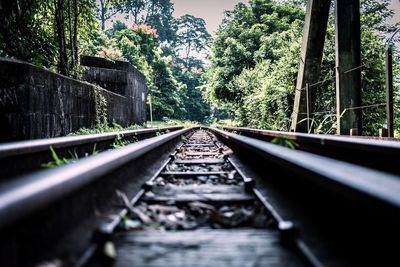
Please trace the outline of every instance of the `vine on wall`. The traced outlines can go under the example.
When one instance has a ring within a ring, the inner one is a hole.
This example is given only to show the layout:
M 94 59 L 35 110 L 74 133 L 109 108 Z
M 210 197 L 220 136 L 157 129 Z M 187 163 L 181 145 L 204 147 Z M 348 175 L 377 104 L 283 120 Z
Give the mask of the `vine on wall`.
M 103 96 L 102 92 L 102 88 L 96 85 L 94 89 L 95 103 L 95 127 L 98 128 L 106 128 L 108 127 L 107 116 L 107 101 L 105 97 Z

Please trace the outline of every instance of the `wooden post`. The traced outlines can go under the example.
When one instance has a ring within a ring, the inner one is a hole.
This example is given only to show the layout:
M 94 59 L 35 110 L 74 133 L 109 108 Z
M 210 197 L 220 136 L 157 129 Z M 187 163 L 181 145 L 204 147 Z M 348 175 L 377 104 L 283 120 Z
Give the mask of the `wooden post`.
M 394 119 L 393 112 L 393 81 L 392 60 L 392 51 L 390 47 L 386 50 L 385 64 L 386 62 L 386 111 L 387 123 L 388 137 L 392 137 L 394 136 L 394 132 L 393 119 Z
M 362 124 L 361 109 L 348 110 L 341 116 L 344 109 L 354 107 L 361 106 L 361 69 L 356 67 L 361 66 L 360 49 L 360 15 L 359 0 L 335 0 L 335 27 L 336 29 L 335 34 L 336 40 L 335 44 L 336 56 L 336 87 L 337 109 L 337 124 L 338 134 L 342 134 L 347 135 L 352 128 L 358 128 L 358 135 L 362 135 Z
M 358 136 L 358 129 L 357 128 L 354 128 L 350 129 L 350 136 Z
M 305 23 L 304 26 L 299 68 L 295 96 L 294 107 L 294 111 L 292 114 L 291 130 L 298 132 L 307 132 L 307 124 L 305 120 L 307 107 L 306 93 L 304 89 L 306 83 L 312 84 L 318 81 L 319 77 L 321 63 L 326 31 L 328 20 L 331 1 L 329 0 L 308 0 L 306 11 Z M 311 106 L 310 113 L 312 110 Z
M 388 129 L 384 128 L 379 128 L 379 137 L 388 137 Z
M 308 82 L 306 85 L 306 93 L 307 115 L 307 132 L 310 133 L 311 133 L 311 109 L 311 90 Z

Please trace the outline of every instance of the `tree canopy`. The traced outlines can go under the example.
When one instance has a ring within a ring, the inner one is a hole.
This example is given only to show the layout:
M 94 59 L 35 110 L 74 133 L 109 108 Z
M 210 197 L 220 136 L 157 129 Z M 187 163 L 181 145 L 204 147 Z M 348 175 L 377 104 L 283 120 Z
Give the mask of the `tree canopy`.
M 174 5 L 170 0 L 55 0 L 48 1 L 24 0 L 20 1 L 0 1 L 0 56 L 17 58 L 75 78 L 80 78 L 79 55 L 83 54 L 108 58 L 112 60 L 125 60 L 137 67 L 146 77 L 147 85 L 152 96 L 155 119 L 174 118 L 194 120 L 202 122 L 225 116 L 234 116 L 239 125 L 268 129 L 289 130 L 299 60 L 305 13 L 305 0 L 249 0 L 248 4 L 238 3 L 233 10 L 227 11 L 214 39 L 207 33 L 205 20 L 186 14 L 178 18 L 173 17 Z M 362 77 L 362 101 L 365 106 L 384 102 L 385 93 L 384 56 L 387 38 L 398 28 L 400 23 L 389 25 L 387 21 L 393 17 L 393 12 L 388 8 L 389 2 L 385 0 L 361 0 L 361 31 Z M 318 132 L 335 133 L 336 114 L 332 112 L 335 108 L 335 85 L 334 81 L 335 53 L 334 21 L 333 13 L 329 20 L 322 61 L 320 83 L 316 90 L 313 110 L 322 111 L 314 117 Z M 363 131 L 367 134 L 374 134 L 385 124 L 385 110 L 381 106 L 363 110 Z M 400 68 L 397 47 L 394 45 L 395 103 L 399 97 L 399 82 Z M 115 19 L 117 12 L 130 21 L 128 25 Z M 395 108 L 395 127 L 400 127 L 399 109 Z M 197 56 L 205 53 L 211 54 L 208 60 Z
M 241 125 L 259 128 L 283 130 L 289 130 L 293 108 L 294 92 L 296 83 L 304 21 L 304 11 L 298 1 L 250 0 L 248 6 L 238 3 L 232 11 L 227 11 L 212 46 L 211 68 L 208 73 L 209 81 L 209 98 L 220 103 L 232 103 L 236 114 L 236 118 Z M 380 103 L 384 102 L 385 93 L 384 60 L 385 41 L 388 33 L 393 32 L 395 27 L 387 25 L 387 20 L 393 16 L 393 12 L 389 10 L 387 1 L 361 0 L 361 51 L 363 63 L 370 63 L 362 68 L 362 100 L 364 105 Z M 326 36 L 320 80 L 327 82 L 322 83 L 317 87 L 316 98 L 313 102 L 315 111 L 322 112 L 315 115 L 316 131 L 334 134 L 336 125 L 336 115 L 334 111 L 336 107 L 336 98 L 334 74 L 335 60 L 335 42 L 334 21 L 333 13 L 330 19 Z M 385 109 L 380 107 L 363 110 L 363 131 L 368 135 L 376 135 L 379 128 L 382 128 L 385 122 Z M 395 67 L 395 73 L 399 74 L 397 57 Z M 398 127 L 400 122 L 397 118 L 395 123 Z

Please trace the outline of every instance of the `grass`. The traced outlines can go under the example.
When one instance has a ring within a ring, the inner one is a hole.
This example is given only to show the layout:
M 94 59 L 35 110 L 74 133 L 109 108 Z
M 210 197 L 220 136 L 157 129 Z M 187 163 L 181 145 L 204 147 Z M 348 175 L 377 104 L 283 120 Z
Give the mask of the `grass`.
M 239 127 L 239 126 L 238 122 L 228 119 L 224 120 L 213 121 L 210 125 L 210 126 L 215 128 L 224 127 Z
M 194 122 L 185 120 L 169 119 L 161 121 L 153 121 L 152 126 L 152 128 L 157 128 L 175 126 L 183 126 L 186 128 L 201 125 L 197 122 Z M 147 128 L 151 128 L 151 122 L 149 121 L 146 122 Z
M 287 147 L 294 150 L 299 146 L 295 141 L 290 139 L 288 136 L 283 136 L 285 137 L 275 137 L 271 142 L 271 143 L 282 146 Z
M 71 157 L 72 158 L 60 158 L 55 151 L 51 145 L 49 148 L 50 149 L 53 160 L 54 161 L 49 161 L 51 162 L 41 164 L 41 167 L 49 168 L 53 168 L 55 167 L 73 163 L 79 160 L 79 158 L 75 149 L 73 152 L 69 151 L 68 151 Z M 95 155 L 99 153 L 101 151 L 97 150 L 96 149 L 96 143 L 93 148 L 92 154 L 89 155 L 87 152 L 84 156 L 85 157 L 87 157 L 91 155 Z
M 48 168 L 53 168 L 55 167 L 73 163 L 79 160 L 79 157 L 76 151 L 76 147 L 72 153 L 69 149 L 68 153 L 69 153 L 71 157 L 69 158 L 64 158 L 59 157 L 55 151 L 52 146 L 49 147 L 53 160 L 47 163 L 45 163 L 41 164 L 41 167 Z M 138 140 L 136 136 L 130 137 L 128 139 L 124 139 L 124 137 L 118 134 L 117 134 L 114 141 L 110 146 L 110 148 L 120 148 L 129 144 L 136 142 L 138 142 Z M 93 150 L 91 154 L 85 153 L 84 157 L 86 157 L 100 153 L 101 151 L 96 149 L 97 144 L 94 144 Z
M 94 134 L 110 132 L 118 132 L 128 130 L 134 130 L 139 129 L 146 128 L 145 126 L 141 125 L 136 125 L 134 124 L 127 127 L 123 127 L 117 123 L 113 122 L 111 127 L 109 126 L 99 125 L 93 128 L 87 129 L 89 128 L 82 128 L 75 132 L 68 134 L 68 136 L 76 136 L 81 135 Z

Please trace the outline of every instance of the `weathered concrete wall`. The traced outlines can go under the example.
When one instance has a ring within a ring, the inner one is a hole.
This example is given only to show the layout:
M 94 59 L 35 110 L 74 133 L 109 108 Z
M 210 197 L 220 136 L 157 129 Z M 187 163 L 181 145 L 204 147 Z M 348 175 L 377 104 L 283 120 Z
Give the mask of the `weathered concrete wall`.
M 97 84 L 110 91 L 127 97 L 132 104 L 134 113 L 132 114 L 135 123 L 142 123 L 146 121 L 146 108 L 145 99 L 147 94 L 146 79 L 144 75 L 128 62 L 120 61 L 111 61 L 103 58 L 87 56 L 81 56 L 81 65 L 89 67 L 84 73 L 83 78 L 89 82 Z
M 134 96 L 123 96 L 106 90 L 92 84 L 69 78 L 22 61 L 0 58 L 0 142 L 18 140 L 54 137 L 64 135 L 84 127 L 94 127 L 96 120 L 96 100 L 103 96 L 107 102 L 107 119 L 110 123 L 114 118 L 117 123 L 126 126 L 135 123 L 139 123 L 145 121 L 145 106 L 140 118 L 136 116 L 134 110 L 137 106 L 133 105 Z M 143 105 L 139 105 L 139 109 L 146 104 L 143 100 Z

